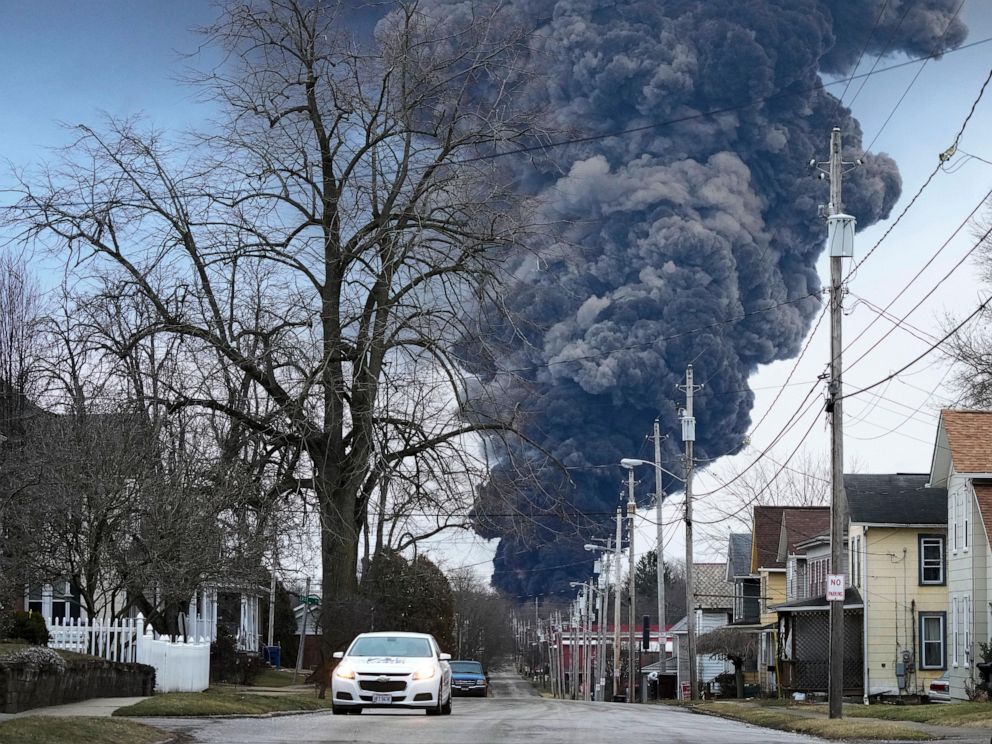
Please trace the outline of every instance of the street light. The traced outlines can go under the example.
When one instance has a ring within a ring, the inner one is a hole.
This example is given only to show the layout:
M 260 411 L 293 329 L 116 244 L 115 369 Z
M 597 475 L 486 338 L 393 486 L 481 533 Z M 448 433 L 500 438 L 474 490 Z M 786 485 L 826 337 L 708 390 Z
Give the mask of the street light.
M 605 564 L 600 576 L 605 576 L 602 589 L 598 589 L 600 604 L 598 628 L 596 676 L 597 682 L 597 690 L 600 694 L 599 700 L 605 701 L 605 660 L 607 616 L 609 609 L 610 563 L 610 555 L 614 550 L 612 538 L 606 538 L 607 545 L 585 544 L 583 548 L 587 551 L 599 551 L 603 553 Z M 619 622 L 614 622 L 614 648 L 619 649 Z M 617 587 L 615 592 L 617 599 L 620 594 L 619 587 Z M 619 611 L 619 601 L 615 599 L 615 606 Z
M 620 462 L 621 466 L 627 469 L 632 474 L 633 468 L 643 465 L 654 467 L 656 471 L 656 570 L 657 594 L 657 613 L 659 628 L 659 658 L 661 668 L 667 668 L 666 650 L 664 636 L 666 621 L 665 596 L 664 557 L 662 525 L 663 525 L 662 506 L 665 496 L 662 485 L 662 473 L 666 474 L 679 481 L 685 483 L 684 479 L 661 466 L 659 461 L 654 462 L 636 458 L 623 458 Z M 658 431 L 658 422 L 655 423 L 656 458 L 660 461 L 660 437 Z M 687 607 L 691 607 L 691 590 L 687 583 Z

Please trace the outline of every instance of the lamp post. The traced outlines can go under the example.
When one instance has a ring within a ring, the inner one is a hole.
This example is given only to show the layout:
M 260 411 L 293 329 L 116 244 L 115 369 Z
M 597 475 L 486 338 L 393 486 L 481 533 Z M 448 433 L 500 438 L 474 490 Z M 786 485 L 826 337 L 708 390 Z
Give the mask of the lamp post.
M 666 652 L 664 637 L 664 631 L 666 624 L 666 618 L 664 588 L 664 554 L 662 534 L 662 504 L 665 497 L 662 486 L 662 475 L 666 474 L 678 481 L 685 483 L 685 480 L 660 465 L 660 448 L 656 447 L 656 462 L 633 458 L 623 458 L 619 463 L 631 473 L 634 467 L 645 465 L 655 467 L 656 479 L 656 516 L 657 526 L 656 563 L 658 594 L 659 657 L 663 667 L 667 667 Z M 692 585 L 687 580 L 686 593 L 686 607 L 689 608 L 693 605 L 691 599 L 694 593 Z M 659 439 L 656 422 L 656 441 Z M 693 575 L 688 571 L 687 576 Z

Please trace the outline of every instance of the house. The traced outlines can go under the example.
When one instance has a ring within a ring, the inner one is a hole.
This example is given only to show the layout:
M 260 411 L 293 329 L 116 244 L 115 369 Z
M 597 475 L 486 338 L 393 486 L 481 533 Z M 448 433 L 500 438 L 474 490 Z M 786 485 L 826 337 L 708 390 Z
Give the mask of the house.
M 788 556 L 795 553 L 795 544 L 826 532 L 829 527 L 829 507 L 795 507 L 762 505 L 753 507 L 752 520 L 751 561 L 750 572 L 759 582 L 759 622 L 762 628 L 758 657 L 758 678 L 763 692 L 773 692 L 777 689 L 778 679 L 777 663 L 778 657 L 777 626 L 779 616 L 775 608 L 787 601 L 786 565 Z
M 727 570 L 725 563 L 695 563 L 694 568 L 694 593 L 695 631 L 698 638 L 712 630 L 726 626 L 732 619 L 734 599 L 734 584 L 726 580 Z M 671 627 L 671 632 L 675 637 L 679 690 L 682 683 L 689 681 L 688 635 L 686 617 Z M 696 654 L 697 678 L 700 683 L 705 684 L 724 672 L 733 671 L 732 664 L 725 659 Z
M 751 560 L 752 538 L 750 533 L 731 533 L 728 539 L 728 553 L 726 581 L 733 584 L 734 603 L 732 613 L 732 625 L 753 625 L 760 622 L 760 580 L 751 574 Z
M 980 678 L 975 667 L 980 644 L 989 642 L 992 631 L 992 586 L 992 549 L 989 544 L 992 533 L 992 411 L 945 410 L 940 414 L 931 466 L 929 487 L 947 489 L 946 577 L 947 601 L 943 623 L 951 699 L 964 700 Z M 932 542 L 920 550 L 928 550 L 933 557 L 927 565 L 931 579 L 937 578 L 936 543 Z M 930 615 L 928 637 L 937 638 L 941 627 L 939 614 Z M 936 648 L 936 639 L 928 648 Z M 923 656 L 929 652 L 925 646 Z
M 928 487 L 928 474 L 846 474 L 845 479 L 849 522 L 848 535 L 851 584 L 863 599 L 862 635 L 864 696 L 883 694 L 927 693 L 930 680 L 940 676 L 946 668 L 946 621 L 947 593 L 945 559 L 947 524 L 947 489 Z
M 787 602 L 774 608 L 778 611 L 777 644 L 777 661 L 780 687 L 785 691 L 827 692 L 829 679 L 829 620 L 830 606 L 826 599 L 827 577 L 832 572 L 830 534 L 826 531 L 811 537 L 796 541 L 786 557 Z M 844 602 L 844 690 L 847 695 L 860 695 L 862 691 L 863 654 L 862 643 L 863 615 L 862 597 L 848 582 Z M 838 572 L 847 575 L 847 552 Z

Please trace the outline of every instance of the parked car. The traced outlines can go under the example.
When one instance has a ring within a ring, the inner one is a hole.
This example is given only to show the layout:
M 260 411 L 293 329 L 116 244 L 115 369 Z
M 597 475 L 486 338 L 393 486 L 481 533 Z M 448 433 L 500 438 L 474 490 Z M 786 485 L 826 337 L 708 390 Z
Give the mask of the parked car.
M 467 660 L 455 660 L 450 662 L 452 677 L 452 690 L 454 694 L 483 697 L 487 697 L 489 680 L 481 663 L 477 661 Z
M 336 652 L 333 657 L 340 660 L 331 676 L 333 714 L 359 713 L 365 708 L 401 707 L 425 709 L 428 715 L 446 715 L 451 713 L 451 670 L 449 665 L 450 655 L 440 651 L 435 639 L 429 634 L 401 632 L 375 632 L 358 635 L 345 652 Z
M 949 671 L 945 671 L 942 676 L 930 682 L 928 691 L 930 701 L 935 702 L 950 702 L 949 685 Z

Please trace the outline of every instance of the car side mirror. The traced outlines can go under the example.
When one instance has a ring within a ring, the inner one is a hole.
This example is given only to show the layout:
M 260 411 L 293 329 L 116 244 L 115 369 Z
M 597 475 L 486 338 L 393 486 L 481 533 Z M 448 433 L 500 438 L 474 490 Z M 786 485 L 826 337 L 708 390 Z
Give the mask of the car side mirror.
M 452 657 L 451 658 L 451 654 L 447 653 L 440 653 L 439 656 L 439 660 L 444 661 L 450 661 Z
M 337 651 L 333 653 L 332 657 L 335 659 L 342 659 L 345 653 L 341 651 Z

